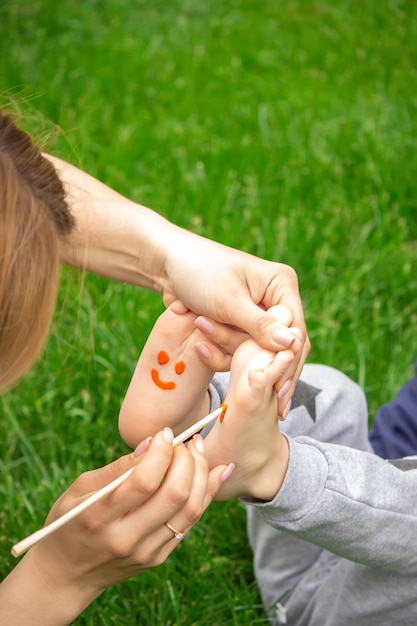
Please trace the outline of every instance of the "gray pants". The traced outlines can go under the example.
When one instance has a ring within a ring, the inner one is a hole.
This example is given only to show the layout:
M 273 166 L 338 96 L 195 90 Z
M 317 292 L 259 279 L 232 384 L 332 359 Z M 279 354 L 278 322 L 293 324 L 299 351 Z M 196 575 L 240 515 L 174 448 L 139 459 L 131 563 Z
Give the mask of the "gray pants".
M 317 546 L 275 529 L 266 523 L 256 508 L 248 506 L 248 534 L 254 557 L 254 570 L 264 604 L 274 624 L 286 624 L 300 626 L 345 626 L 417 624 L 416 610 L 417 582 L 406 574 L 402 581 L 399 573 L 374 569 L 343 559 Z M 332 368 L 316 365 L 310 365 L 305 367 L 293 401 L 293 408 L 281 430 L 291 437 L 306 435 L 320 441 L 334 443 L 366 451 L 371 450 L 368 440 L 367 408 L 364 395 L 360 388 L 348 378 Z

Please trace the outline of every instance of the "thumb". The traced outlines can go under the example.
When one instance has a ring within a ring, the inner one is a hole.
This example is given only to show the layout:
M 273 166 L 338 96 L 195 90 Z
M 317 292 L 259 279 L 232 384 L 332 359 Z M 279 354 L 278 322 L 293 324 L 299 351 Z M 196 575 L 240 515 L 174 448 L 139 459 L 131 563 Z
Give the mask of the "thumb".
M 251 337 L 257 341 L 261 347 L 272 351 L 276 351 L 291 348 L 292 351 L 297 352 L 301 346 L 300 338 L 302 333 L 296 328 L 287 326 L 293 322 L 293 316 L 290 309 L 284 305 L 277 305 L 266 311 L 258 306 L 249 299 L 245 299 L 245 303 L 241 302 L 234 312 L 234 323 L 251 335 Z

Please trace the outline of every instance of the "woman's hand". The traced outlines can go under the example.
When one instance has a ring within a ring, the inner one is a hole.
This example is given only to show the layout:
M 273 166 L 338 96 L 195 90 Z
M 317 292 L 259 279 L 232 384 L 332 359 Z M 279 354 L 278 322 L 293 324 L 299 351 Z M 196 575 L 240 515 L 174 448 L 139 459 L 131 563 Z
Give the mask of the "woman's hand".
M 178 299 L 195 313 L 242 330 L 256 340 L 262 348 L 274 351 L 290 348 L 295 357 L 286 374 L 291 386 L 280 402 L 280 410 L 284 409 L 292 395 L 310 348 L 298 286 L 298 279 L 295 271 L 287 265 L 268 261 L 217 243 L 177 227 L 153 211 L 129 200 L 79 169 L 54 157 L 48 157 L 54 165 L 65 187 L 67 200 L 76 221 L 75 231 L 62 243 L 61 262 L 78 266 L 111 279 L 138 285 L 161 292 L 166 306 Z M 268 309 L 276 305 L 285 305 L 292 314 L 289 326 L 268 313 Z
M 172 430 L 166 429 L 153 438 L 140 444 L 133 455 L 128 455 L 103 468 L 82 474 L 54 505 L 46 522 L 52 521 L 124 472 L 136 463 L 136 468 L 123 484 L 110 494 L 32 548 L 0 587 L 0 622 L 9 624 L 44 625 L 68 624 L 107 587 L 162 563 L 180 542 L 172 529 L 168 528 L 167 523 L 178 533 L 187 533 L 198 520 L 230 472 L 225 464 L 218 466 L 209 472 L 202 439 L 198 434 L 187 448 L 182 445 L 172 446 Z
M 249 335 L 224 324 L 217 323 L 200 316 L 194 321 L 194 325 L 205 334 L 206 340 L 195 343 L 195 348 L 202 362 L 210 369 L 217 372 L 230 370 L 233 356 L 238 347 L 245 341 L 250 339 Z M 280 416 L 285 419 L 291 407 L 291 398 L 295 383 L 301 371 L 304 362 L 294 363 L 295 359 L 294 355 L 301 347 L 301 332 L 293 327 L 294 341 L 289 351 L 292 355 L 281 377 L 276 381 L 274 388 L 278 396 L 277 411 Z M 284 305 L 279 305 L 269 308 L 268 314 L 280 322 L 285 327 L 290 327 L 292 320 L 291 311 Z
M 231 354 L 233 349 L 223 342 L 222 331 L 218 323 L 239 329 L 256 340 L 261 347 L 275 352 L 288 349 L 293 352 L 294 358 L 288 367 L 285 380 L 289 382 L 283 396 L 279 398 L 279 411 L 283 413 L 292 395 L 310 349 L 310 344 L 306 329 L 296 273 L 291 267 L 283 264 L 270 262 L 199 237 L 185 231 L 178 237 L 178 246 L 174 237 L 172 245 L 167 241 L 167 260 L 165 264 L 166 284 L 163 291 L 165 305 L 178 298 L 195 313 L 204 316 L 206 324 L 197 325 L 209 338 Z M 267 310 L 274 306 L 274 314 Z M 281 308 L 282 315 L 275 312 Z M 238 337 L 239 343 L 243 337 Z

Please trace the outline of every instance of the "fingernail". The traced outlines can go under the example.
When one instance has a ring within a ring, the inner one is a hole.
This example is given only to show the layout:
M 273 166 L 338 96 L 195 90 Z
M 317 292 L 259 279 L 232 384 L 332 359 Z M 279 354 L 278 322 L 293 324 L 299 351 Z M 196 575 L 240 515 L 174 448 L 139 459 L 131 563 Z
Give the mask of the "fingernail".
M 272 337 L 275 342 L 286 347 L 291 346 L 294 341 L 295 341 L 296 337 L 289 329 L 281 328 L 276 330 L 272 333 Z
M 223 473 L 221 478 L 222 482 L 224 482 L 231 476 L 235 469 L 235 463 L 230 463 L 227 467 Z
M 152 439 L 152 437 L 148 437 L 140 443 L 138 445 L 135 449 L 132 454 L 132 458 L 136 458 L 142 454 L 149 446 L 150 443 Z
M 209 358 L 210 356 L 210 352 L 205 344 L 200 342 L 197 342 L 195 345 L 196 350 L 199 354 L 201 356 L 204 358 Z
M 211 321 L 206 318 L 202 316 L 198 316 L 194 322 L 198 329 L 207 334 L 211 334 L 215 331 L 214 325 Z
M 292 379 L 290 379 L 286 381 L 286 382 L 279 391 L 277 395 L 278 399 L 280 399 L 285 396 L 285 395 L 288 391 L 290 388 L 292 383 Z
M 172 443 L 173 441 L 174 436 L 172 431 L 171 428 L 165 427 L 163 430 L 163 436 L 165 440 L 169 443 Z
M 292 400 L 290 399 L 285 408 L 282 415 L 282 421 L 284 421 L 287 417 L 289 413 L 291 408 Z
M 203 437 L 199 434 L 195 434 L 193 438 L 194 443 L 195 447 L 200 454 L 204 455 L 205 453 L 205 446 Z

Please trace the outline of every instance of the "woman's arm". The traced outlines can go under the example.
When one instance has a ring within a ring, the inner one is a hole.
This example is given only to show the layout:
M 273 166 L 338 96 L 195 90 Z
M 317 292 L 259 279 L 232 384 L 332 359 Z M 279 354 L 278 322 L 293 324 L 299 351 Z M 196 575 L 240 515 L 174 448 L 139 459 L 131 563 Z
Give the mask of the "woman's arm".
M 72 165 L 55 157 L 45 155 L 54 165 L 65 188 L 67 201 L 71 211 L 76 220 L 76 228 L 68 239 L 62 250 L 62 262 L 114 280 L 148 288 L 163 294 L 165 286 L 166 241 L 180 230 L 152 210 L 129 200 L 88 174 Z
M 278 401 L 282 413 L 292 394 L 310 347 L 305 325 L 296 272 L 287 265 L 264 260 L 201 237 L 174 225 L 150 209 L 130 201 L 79 169 L 54 157 L 48 157 L 55 166 L 67 192 L 67 200 L 78 225 L 62 251 L 62 262 L 79 267 L 111 279 L 148 288 L 161 293 L 166 306 L 178 298 L 195 313 L 240 328 L 248 333 L 264 347 L 274 351 L 290 347 L 296 355 L 288 370 L 287 379 L 292 382 L 286 395 Z M 276 317 L 268 314 L 267 309 L 278 304 L 286 305 L 291 313 L 292 319 L 283 323 Z

